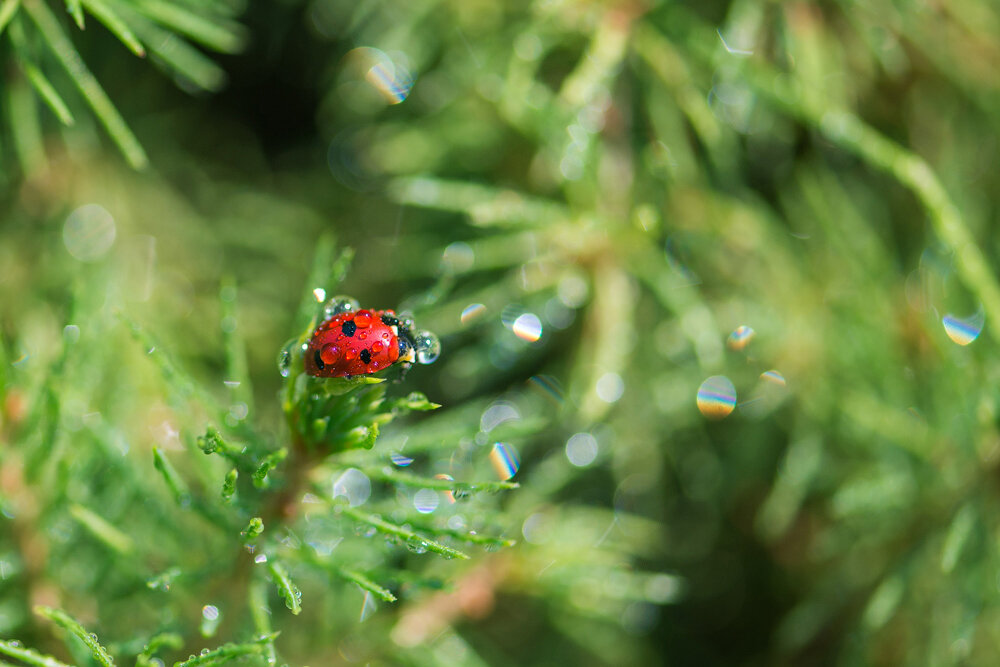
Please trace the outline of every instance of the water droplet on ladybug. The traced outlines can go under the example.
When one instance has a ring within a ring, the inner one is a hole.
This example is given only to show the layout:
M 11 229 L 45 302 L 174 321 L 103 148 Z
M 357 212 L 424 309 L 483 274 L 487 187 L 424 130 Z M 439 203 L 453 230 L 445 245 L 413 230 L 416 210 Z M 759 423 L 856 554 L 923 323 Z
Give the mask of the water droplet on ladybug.
M 362 328 L 367 328 L 372 324 L 373 314 L 370 310 L 362 310 L 357 312 L 354 318 L 354 321 L 357 327 Z
M 326 364 L 333 364 L 338 360 L 341 354 L 341 349 L 337 346 L 333 344 L 326 344 L 321 350 L 321 359 Z
M 421 364 L 431 364 L 439 357 L 441 349 L 440 342 L 436 335 L 431 332 L 424 330 L 417 333 L 414 338 L 414 345 L 417 361 Z
M 382 338 L 387 341 L 390 340 L 391 336 L 389 332 L 388 333 L 387 331 L 382 333 Z
M 366 340 L 367 338 L 367 333 L 364 333 L 364 332 L 359 335 L 359 339 L 362 340 Z
M 383 343 L 377 341 L 372 344 L 371 349 L 372 353 L 378 353 L 382 351 L 384 347 Z
M 336 315 L 343 313 L 356 311 L 359 307 L 358 301 L 351 297 L 344 295 L 337 295 L 328 300 L 324 306 L 323 318 L 326 320 Z
M 358 356 L 359 352 L 358 350 L 348 345 L 344 353 L 344 358 L 348 361 L 354 360 Z

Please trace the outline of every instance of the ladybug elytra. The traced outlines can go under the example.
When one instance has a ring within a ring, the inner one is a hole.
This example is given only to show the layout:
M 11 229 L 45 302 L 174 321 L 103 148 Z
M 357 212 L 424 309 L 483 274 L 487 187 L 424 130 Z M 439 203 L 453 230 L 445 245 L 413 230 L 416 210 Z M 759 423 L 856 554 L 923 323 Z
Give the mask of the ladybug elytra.
M 370 374 L 383 370 L 396 363 L 402 363 L 406 369 L 416 360 L 416 345 L 414 337 L 409 328 L 390 310 L 363 310 L 340 312 L 325 320 L 315 329 L 307 343 L 304 355 L 305 370 L 309 375 L 321 377 L 340 377 Z

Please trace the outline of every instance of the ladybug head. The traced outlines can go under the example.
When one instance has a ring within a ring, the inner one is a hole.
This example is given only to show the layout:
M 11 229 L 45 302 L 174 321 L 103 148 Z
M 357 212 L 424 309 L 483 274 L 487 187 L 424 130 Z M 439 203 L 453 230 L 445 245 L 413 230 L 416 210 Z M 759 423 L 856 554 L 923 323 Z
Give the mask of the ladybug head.
M 416 358 L 415 343 L 412 333 L 407 325 L 407 320 L 401 320 L 394 315 L 387 312 L 383 314 L 381 319 L 386 325 L 395 327 L 397 334 L 398 347 L 399 351 L 397 362 L 403 362 L 409 364 L 413 364 Z
M 398 362 L 414 363 L 415 359 L 415 352 L 414 343 L 407 329 L 399 329 L 398 342 L 399 353 Z

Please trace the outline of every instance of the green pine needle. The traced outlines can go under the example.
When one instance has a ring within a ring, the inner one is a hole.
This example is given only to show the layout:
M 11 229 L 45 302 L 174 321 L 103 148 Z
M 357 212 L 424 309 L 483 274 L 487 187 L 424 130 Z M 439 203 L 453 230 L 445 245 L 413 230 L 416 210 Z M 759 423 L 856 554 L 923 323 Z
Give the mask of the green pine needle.
M 153 446 L 154 466 L 161 474 L 175 500 L 180 507 L 185 508 L 189 507 L 191 502 L 191 494 L 187 485 L 159 447 Z
M 221 492 L 221 496 L 224 502 L 228 503 L 231 502 L 236 491 L 236 486 L 238 478 L 238 470 L 235 467 L 226 474 Z
M 248 655 L 266 653 L 268 648 L 279 633 L 276 632 L 259 638 L 251 642 L 237 644 L 233 643 L 225 644 L 218 648 L 210 651 L 206 651 L 196 656 L 192 656 L 186 660 L 173 663 L 175 667 L 209 667 L 234 661 Z
M 44 655 L 33 649 L 23 647 L 20 641 L 0 639 L 0 653 L 16 659 L 27 665 L 34 667 L 71 667 L 51 656 Z
M 95 660 L 103 667 L 114 667 L 114 660 L 108 652 L 99 642 L 96 635 L 88 632 L 83 626 L 64 611 L 44 606 L 35 606 L 34 611 L 40 615 L 52 621 L 83 641 L 90 650 Z
M 75 23 L 80 30 L 84 30 L 85 28 L 84 16 L 81 4 L 81 0 L 65 0 L 67 12 L 71 15 Z
M 398 599 L 387 589 L 378 585 L 366 576 L 356 571 L 340 568 L 332 568 L 332 571 L 338 576 L 347 581 L 353 582 L 363 589 L 373 594 L 380 599 L 386 602 L 394 602 Z
M 497 481 L 465 482 L 434 478 L 428 478 L 387 468 L 373 468 L 364 468 L 363 472 L 371 478 L 412 487 L 446 491 L 454 491 L 462 493 L 487 492 L 495 492 L 520 488 L 517 482 Z
M 67 126 L 73 125 L 75 121 L 68 107 L 56 90 L 40 70 L 32 64 L 26 62 L 22 65 L 26 75 L 38 94 L 63 124 Z
M 66 35 L 55 16 L 42 0 L 23 0 L 23 7 L 33 21 L 46 45 L 65 70 L 131 166 L 137 170 L 147 167 L 148 159 L 142 147 L 89 69 L 84 64 L 72 43 Z
M 111 32 L 136 55 L 140 57 L 145 57 L 146 51 L 143 45 L 122 18 L 101 0 L 82 0 L 90 13 L 94 16 Z
M 280 563 L 273 561 L 268 561 L 268 569 L 274 583 L 284 600 L 286 605 L 293 615 L 298 615 L 301 611 L 301 592 L 292 580 L 287 570 Z
M 221 53 L 237 53 L 245 46 L 246 38 L 244 30 L 237 24 L 227 24 L 220 21 L 214 22 L 207 19 L 194 12 L 180 8 L 173 4 L 159 0 L 135 0 L 134 5 L 137 10 L 157 22 L 206 46 L 211 49 Z
M 347 505 L 339 505 L 338 508 L 340 512 L 357 522 L 373 527 L 378 531 L 404 540 L 406 544 L 418 551 L 424 550 L 439 554 L 445 558 L 466 560 L 470 557 L 463 552 L 440 543 L 424 535 L 419 534 L 408 528 L 388 522 L 375 515 L 363 512 Z
M 69 509 L 71 516 L 92 535 L 108 547 L 117 553 L 124 556 L 130 555 L 135 548 L 134 541 L 130 537 L 103 518 L 89 509 L 77 504 L 72 504 Z
M 3 0 L 0 4 L 0 36 L 16 13 L 20 6 L 20 0 Z

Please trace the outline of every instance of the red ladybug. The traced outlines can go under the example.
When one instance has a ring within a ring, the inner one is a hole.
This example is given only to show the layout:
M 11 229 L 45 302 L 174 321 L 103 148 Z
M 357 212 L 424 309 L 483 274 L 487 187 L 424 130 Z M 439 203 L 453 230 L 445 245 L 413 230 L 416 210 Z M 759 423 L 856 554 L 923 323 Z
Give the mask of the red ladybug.
M 392 310 L 382 310 L 376 311 L 364 309 L 356 311 L 338 313 L 323 322 L 316 328 L 307 344 L 304 356 L 305 370 L 309 375 L 321 377 L 340 377 L 375 373 L 399 362 L 409 366 L 415 359 L 415 341 L 409 329 L 403 325 Z

